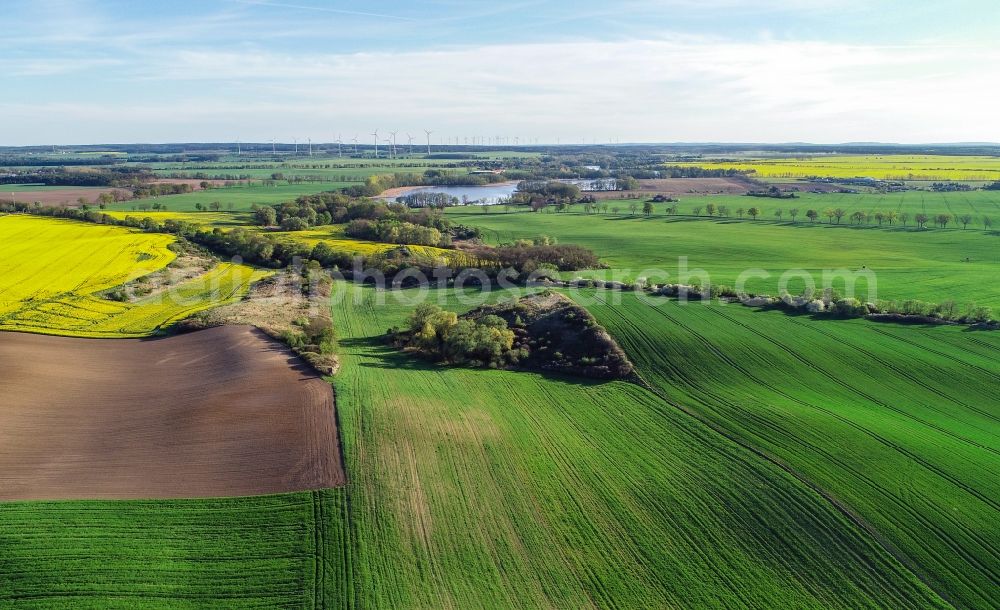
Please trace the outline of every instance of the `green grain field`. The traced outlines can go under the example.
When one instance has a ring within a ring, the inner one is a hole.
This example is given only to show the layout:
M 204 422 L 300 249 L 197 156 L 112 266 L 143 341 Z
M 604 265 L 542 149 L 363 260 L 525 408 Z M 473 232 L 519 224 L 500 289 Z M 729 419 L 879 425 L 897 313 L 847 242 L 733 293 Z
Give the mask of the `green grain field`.
M 140 205 L 151 205 L 157 202 L 168 211 L 196 211 L 196 203 L 208 207 L 214 202 L 219 202 L 223 211 L 249 211 L 252 205 L 271 205 L 293 200 L 302 195 L 308 195 L 324 191 L 337 190 L 350 184 L 345 182 L 324 182 L 280 183 L 274 186 L 267 186 L 256 182 L 249 185 L 243 184 L 197 191 L 187 193 L 112 204 L 107 207 L 111 210 L 130 211 Z
M 352 545 L 346 525 L 347 505 L 343 489 L 259 497 L 204 500 L 22 502 L 0 504 L 0 607 L 63 609 L 98 608 L 309 608 L 340 607 L 349 596 Z
M 995 333 L 881 324 L 864 321 L 824 321 L 732 305 L 681 304 L 662 298 L 642 299 L 633 294 L 604 292 L 580 294 L 579 298 L 618 339 L 639 368 L 642 376 L 661 396 L 696 413 L 714 427 L 776 457 L 856 513 L 898 552 L 938 593 L 958 607 L 985 608 L 995 604 L 1000 563 L 1000 487 L 996 473 L 1000 471 L 1000 400 L 996 392 L 1000 378 L 1000 337 Z
M 354 604 L 370 608 L 575 607 L 636 608 L 690 607 L 711 608 L 770 607 L 837 608 L 939 606 L 943 601 L 920 584 L 870 537 L 799 480 L 724 438 L 641 387 L 627 382 L 601 383 L 523 373 L 438 367 L 388 349 L 379 339 L 385 328 L 401 322 L 413 306 L 392 302 L 379 306 L 375 289 L 350 286 L 349 298 L 333 309 L 344 367 L 335 380 L 348 471 L 355 567 Z M 444 305 L 465 309 L 451 297 Z
M 778 199 L 737 195 L 682 195 L 677 198 L 678 212 L 682 214 L 693 214 L 696 207 L 702 207 L 701 214 L 707 214 L 705 207 L 708 203 L 727 206 L 732 210 L 731 217 L 737 217 L 736 210 L 755 206 L 761 209 L 763 219 L 775 220 L 774 212 L 780 209 L 786 222 L 791 220 L 789 210 L 799 208 L 798 222 L 809 222 L 805 215 L 810 208 L 816 210 L 824 223 L 828 219 L 822 215 L 824 210 L 840 208 L 848 212 L 841 220 L 841 224 L 852 224 L 851 215 L 858 210 L 870 214 L 896 212 L 897 218 L 892 222 L 896 226 L 902 226 L 904 221 L 899 218 L 903 213 L 909 215 L 906 225 L 913 228 L 916 224 L 914 218 L 921 213 L 929 215 L 948 214 L 954 217 L 949 226 L 961 228 L 960 217 L 970 215 L 969 229 L 984 229 L 984 218 L 988 218 L 996 225 L 1000 225 L 1000 191 L 979 190 L 952 192 L 940 192 L 929 190 L 911 190 L 899 192 L 819 193 L 808 192 L 810 187 L 808 183 L 802 183 L 795 199 Z M 623 212 L 628 213 L 629 201 L 611 199 L 607 202 L 609 206 L 619 206 Z M 657 212 L 663 212 L 667 204 L 656 205 Z M 873 218 L 869 224 L 878 226 L 878 221 Z
M 544 235 L 557 238 L 559 242 L 579 244 L 593 249 L 611 269 L 570 275 L 633 278 L 643 276 L 657 282 L 687 282 L 679 274 L 679 257 L 687 257 L 687 268 L 706 270 L 712 283 L 734 285 L 745 270 L 758 269 L 771 275 L 765 278 L 749 277 L 745 289 L 778 295 L 780 278 L 787 270 L 805 269 L 820 288 L 823 270 L 844 270 L 850 274 L 869 270 L 875 274 L 876 297 L 883 299 L 916 299 L 935 302 L 953 300 L 962 307 L 972 302 L 1000 309 L 1000 291 L 993 280 L 1000 271 L 1000 232 L 943 229 L 920 231 L 897 228 L 857 227 L 800 222 L 794 224 L 746 220 L 634 215 L 510 212 L 496 209 L 484 214 L 480 209 L 452 208 L 446 212 L 454 222 L 483 228 L 487 242 L 500 243 Z M 865 280 L 855 283 L 858 297 L 873 297 Z M 806 282 L 800 278 L 790 277 L 789 292 L 801 291 Z M 833 285 L 843 292 L 844 280 L 837 280 Z

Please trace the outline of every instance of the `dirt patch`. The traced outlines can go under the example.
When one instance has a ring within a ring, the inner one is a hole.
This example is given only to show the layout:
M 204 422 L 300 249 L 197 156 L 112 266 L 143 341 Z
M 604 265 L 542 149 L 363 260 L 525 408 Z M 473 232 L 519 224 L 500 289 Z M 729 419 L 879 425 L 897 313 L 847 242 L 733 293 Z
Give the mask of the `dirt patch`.
M 3 190 L 0 186 L 0 200 L 8 204 L 12 199 L 17 202 L 30 204 L 37 201 L 43 206 L 58 207 L 77 207 L 79 198 L 84 198 L 89 204 L 93 204 L 101 194 L 123 189 L 92 187 L 73 187 L 36 191 Z
M 58 207 L 79 207 L 79 198 L 85 199 L 88 205 L 96 205 L 98 197 L 104 193 L 109 193 L 116 190 L 131 193 L 131 189 L 126 187 L 113 188 L 109 187 L 71 187 L 34 191 L 5 190 L 0 185 L 0 201 L 10 202 L 12 198 L 16 202 L 30 204 L 37 201 L 43 206 Z M 156 184 L 187 184 L 194 190 L 201 190 L 201 180 L 191 179 L 159 179 L 152 182 Z M 206 180 L 214 187 L 222 187 L 227 182 L 219 180 Z
M 104 296 L 110 300 L 122 302 L 132 302 L 165 292 L 171 288 L 208 272 L 217 264 L 217 260 L 208 255 L 193 249 L 179 254 L 167 267 L 105 292 Z
M 835 193 L 842 190 L 846 187 L 837 184 L 813 182 L 801 181 L 795 182 L 774 182 L 768 183 L 767 187 L 774 186 L 783 191 L 802 192 Z
M 740 195 L 745 194 L 754 186 L 748 181 L 738 177 L 727 178 L 680 178 L 646 179 L 639 180 L 640 188 L 632 191 L 610 191 L 586 192 L 598 199 L 626 199 L 630 197 L 638 197 L 644 199 L 658 194 L 674 198 L 686 195 Z
M 341 486 L 345 481 L 337 435 L 332 388 L 282 345 L 253 328 L 228 326 L 157 340 L 103 340 L 54 337 L 0 332 L 0 478 L 0 500 L 218 497 L 277 493 Z
M 252 325 L 274 339 L 286 342 L 291 338 L 304 335 L 304 329 L 312 326 L 318 318 L 329 320 L 329 284 L 317 282 L 307 284 L 304 293 L 302 275 L 287 269 L 254 284 L 245 298 L 238 302 L 200 312 L 178 324 L 179 332 L 190 332 L 223 325 Z M 334 353 L 323 353 L 319 346 L 302 343 L 294 350 L 315 369 L 323 375 L 334 375 L 339 369 L 339 361 Z

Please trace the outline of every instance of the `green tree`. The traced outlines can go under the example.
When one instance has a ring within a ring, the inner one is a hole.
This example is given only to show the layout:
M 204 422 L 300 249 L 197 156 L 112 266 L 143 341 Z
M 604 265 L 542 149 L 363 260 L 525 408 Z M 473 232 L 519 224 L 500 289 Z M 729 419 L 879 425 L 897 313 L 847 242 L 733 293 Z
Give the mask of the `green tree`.
M 753 220 L 756 220 L 757 218 L 761 213 L 761 212 L 760 208 L 756 207 L 752 207 L 747 210 L 747 214 L 752 217 Z
M 267 227 L 275 225 L 277 221 L 277 214 L 274 208 L 269 206 L 257 208 L 254 214 L 255 221 L 258 225 Z
M 819 215 L 817 211 L 813 209 L 809 209 L 806 213 L 806 217 L 811 221 L 809 222 L 815 222 Z
M 644 215 L 649 216 L 653 213 L 653 205 L 651 201 L 646 201 L 643 205 L 643 211 Z

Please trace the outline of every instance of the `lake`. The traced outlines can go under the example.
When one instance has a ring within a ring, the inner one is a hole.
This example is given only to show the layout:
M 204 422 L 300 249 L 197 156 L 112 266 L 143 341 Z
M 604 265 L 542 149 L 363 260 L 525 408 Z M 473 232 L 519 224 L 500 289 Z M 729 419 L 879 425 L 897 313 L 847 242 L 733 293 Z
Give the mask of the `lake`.
M 456 198 L 462 201 L 466 200 L 470 203 L 474 202 L 493 205 L 510 196 L 517 190 L 517 182 L 506 182 L 480 186 L 426 186 L 407 188 L 404 194 L 425 193 L 443 193 Z M 395 200 L 396 196 L 382 197 L 391 201 Z

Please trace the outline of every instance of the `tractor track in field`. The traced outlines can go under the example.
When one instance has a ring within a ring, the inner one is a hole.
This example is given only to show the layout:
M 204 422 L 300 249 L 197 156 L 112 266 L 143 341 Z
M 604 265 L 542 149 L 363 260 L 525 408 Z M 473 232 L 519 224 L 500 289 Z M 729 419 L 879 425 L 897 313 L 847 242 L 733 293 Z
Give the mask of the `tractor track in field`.
M 947 595 L 934 586 L 932 582 L 906 554 L 887 539 L 874 527 L 842 501 L 773 454 L 757 447 L 685 406 L 675 401 L 644 378 L 637 370 L 635 374 L 641 386 L 651 392 L 672 407 L 697 421 L 724 438 L 783 471 L 815 493 L 833 507 L 839 513 L 861 530 L 866 532 L 881 548 L 903 566 L 930 591 L 952 607 L 958 607 Z
M 815 367 L 805 358 L 795 351 L 788 348 L 781 343 L 749 326 L 718 311 L 712 312 L 742 328 L 782 350 L 805 366 L 810 367 L 832 382 L 876 405 L 887 409 L 906 419 L 913 421 L 959 441 L 994 454 L 999 454 L 995 449 L 963 437 L 879 400 L 870 394 L 845 383 L 829 372 Z M 799 400 L 781 391 L 782 395 L 803 405 L 809 405 L 827 413 L 848 425 L 869 435 L 927 468 L 960 487 L 966 488 L 966 486 L 901 446 L 873 431 L 824 407 Z M 950 400 L 955 400 L 889 363 L 884 363 L 888 368 L 917 385 L 943 398 Z M 875 355 L 868 351 L 822 330 L 810 327 L 809 329 L 819 333 L 841 344 L 857 350 L 874 361 L 879 361 Z M 999 504 L 967 487 L 969 493 L 1000 512 Z M 981 414 L 982 412 L 963 403 L 957 402 L 962 406 Z M 792 320 L 801 327 L 803 322 Z
M 880 362 L 895 373 L 917 386 L 941 398 L 955 403 L 990 420 L 1000 422 L 995 416 L 958 400 L 954 397 L 944 393 L 923 381 L 918 377 L 883 359 L 879 359 L 876 355 L 865 349 L 844 340 L 836 335 L 793 319 L 794 323 L 826 337 L 844 346 L 858 351 L 874 361 Z M 904 418 L 914 421 L 961 442 L 972 445 L 995 455 L 1000 455 L 1000 452 L 993 448 L 956 434 L 877 399 L 865 392 L 839 381 L 833 374 L 823 371 L 824 376 L 830 380 L 877 405 L 897 413 Z M 946 411 L 927 405 L 932 410 L 946 416 L 950 415 Z M 750 327 L 733 320 L 733 322 L 739 324 L 752 331 Z M 785 349 L 779 343 L 771 341 L 775 346 Z M 801 362 L 806 363 L 805 358 L 797 357 Z M 917 344 L 910 343 L 915 347 L 923 348 Z M 883 335 L 892 338 L 899 338 L 892 335 Z
M 649 382 L 637 370 L 636 375 L 642 386 L 653 392 L 667 403 L 700 421 L 716 432 L 783 469 L 835 506 L 837 510 L 874 537 L 882 547 L 905 566 L 930 589 L 951 605 L 956 605 L 947 595 L 939 591 L 919 565 L 844 502 L 772 453 L 760 448 L 719 424 L 670 398 L 667 394 Z M 821 448 L 800 438 L 791 437 L 787 439 L 805 446 L 844 468 L 866 484 L 888 502 L 910 516 L 923 527 L 935 532 L 953 551 L 979 570 L 995 579 L 996 574 L 977 557 L 971 555 L 948 533 L 942 530 L 919 513 L 913 511 L 896 496 L 883 489 L 878 483 Z M 907 451 L 871 432 L 824 409 L 818 408 L 850 426 L 909 457 Z M 679 327 L 685 329 L 703 344 L 711 344 L 708 340 L 658 307 L 652 309 Z M 984 548 L 989 548 L 989 544 L 962 524 L 948 519 L 958 530 Z M 978 497 L 973 490 L 931 467 L 931 471 Z M 715 400 L 734 406 L 730 401 L 703 388 L 690 385 L 704 395 L 713 396 Z M 802 406 L 815 407 L 766 384 L 768 388 Z M 634 326 L 631 321 L 614 307 L 605 302 L 607 309 L 615 314 L 622 322 Z M 738 365 L 728 356 L 722 355 L 723 360 L 745 375 L 750 375 L 746 369 Z M 978 588 L 961 574 L 955 574 L 970 588 L 978 592 Z M 709 352 L 718 353 L 718 349 L 710 345 L 705 345 Z M 778 430 L 784 437 L 789 435 L 767 422 L 769 428 Z

